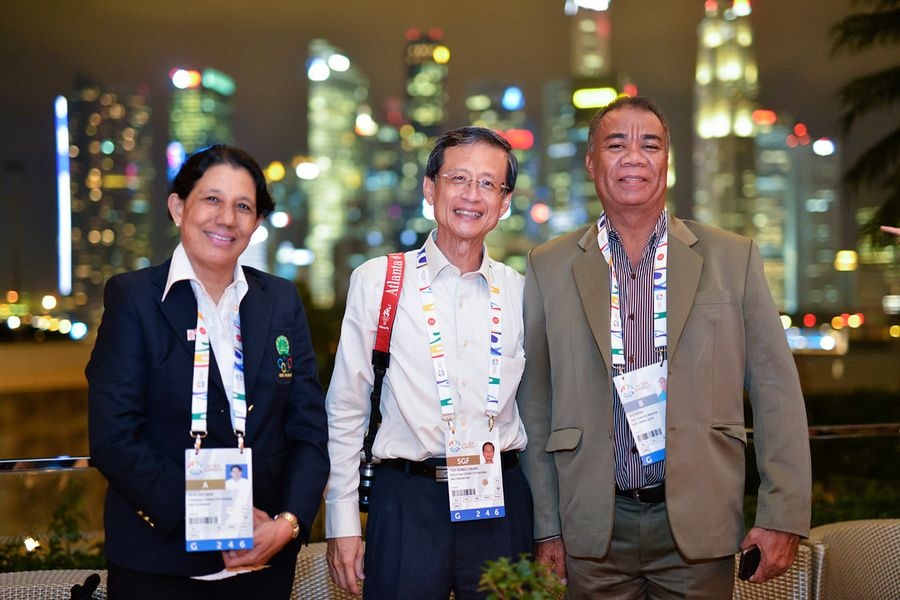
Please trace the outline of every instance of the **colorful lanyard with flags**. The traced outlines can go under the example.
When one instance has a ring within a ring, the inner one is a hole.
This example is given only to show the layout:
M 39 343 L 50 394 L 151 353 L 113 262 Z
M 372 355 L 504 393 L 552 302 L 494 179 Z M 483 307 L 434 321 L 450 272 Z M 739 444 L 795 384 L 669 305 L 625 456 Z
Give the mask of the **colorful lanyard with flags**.
M 598 231 L 597 238 L 599 247 L 609 266 L 610 290 L 610 316 L 611 350 L 613 367 L 621 372 L 625 367 L 623 325 L 621 315 L 619 287 L 616 271 L 609 245 L 608 221 L 604 211 L 597 221 Z M 668 234 L 665 228 L 655 250 L 653 265 L 653 329 L 654 347 L 661 356 L 667 345 L 667 266 Z M 667 211 L 664 211 L 664 218 L 668 219 Z
M 454 421 L 456 414 L 449 383 L 449 376 L 447 371 L 442 337 L 440 332 L 429 272 L 425 248 L 424 246 L 417 252 L 417 271 L 420 295 L 427 328 L 430 349 L 439 396 L 442 419 L 449 424 L 451 431 L 455 430 Z M 485 413 L 489 419 L 489 427 L 492 431 L 494 418 L 499 414 L 499 399 L 501 356 L 501 319 L 500 290 L 492 280 L 489 284 L 490 290 L 490 346 L 488 388 L 485 406 Z
M 191 436 L 195 438 L 195 450 L 200 451 L 201 441 L 207 434 L 207 417 L 210 356 L 210 344 L 204 316 L 198 307 L 193 370 Z M 232 307 L 232 320 L 234 360 L 232 391 L 229 401 L 233 428 L 238 440 L 238 447 L 243 451 L 247 409 L 244 378 L 242 343 L 239 306 L 235 300 Z

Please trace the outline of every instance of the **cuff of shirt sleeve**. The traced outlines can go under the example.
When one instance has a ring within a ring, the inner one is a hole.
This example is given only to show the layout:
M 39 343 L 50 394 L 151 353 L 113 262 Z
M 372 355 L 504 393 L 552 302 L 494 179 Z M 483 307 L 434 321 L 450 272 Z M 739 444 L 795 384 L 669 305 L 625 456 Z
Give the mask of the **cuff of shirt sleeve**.
M 548 536 L 548 537 L 539 538 L 534 540 L 534 543 L 541 543 L 550 541 L 561 538 L 561 534 L 557 534 L 557 535 Z
M 351 502 L 338 502 L 330 503 L 326 502 L 326 538 L 344 537 L 351 536 L 361 536 L 361 526 L 359 506 L 357 501 Z

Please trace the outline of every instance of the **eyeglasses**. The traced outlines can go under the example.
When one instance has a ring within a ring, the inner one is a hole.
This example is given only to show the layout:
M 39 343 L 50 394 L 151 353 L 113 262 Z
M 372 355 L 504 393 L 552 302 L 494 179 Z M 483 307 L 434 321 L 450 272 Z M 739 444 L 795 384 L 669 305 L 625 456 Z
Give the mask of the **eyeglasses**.
M 462 189 L 464 187 L 468 188 L 470 184 L 475 183 L 477 190 L 488 194 L 499 195 L 507 193 L 510 189 L 506 184 L 499 184 L 492 180 L 488 179 L 477 179 L 468 177 L 462 174 L 440 174 L 439 176 L 445 179 L 453 187 Z

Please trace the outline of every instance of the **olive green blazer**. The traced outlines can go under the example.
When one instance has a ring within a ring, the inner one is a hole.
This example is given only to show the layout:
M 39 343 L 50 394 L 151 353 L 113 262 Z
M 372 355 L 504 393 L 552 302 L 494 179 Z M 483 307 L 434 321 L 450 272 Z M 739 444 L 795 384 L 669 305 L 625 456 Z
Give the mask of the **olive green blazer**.
M 744 392 L 748 392 L 753 414 L 753 443 L 760 480 L 756 521 L 758 526 L 807 536 L 810 522 L 811 473 L 806 412 L 796 369 L 778 313 L 765 280 L 760 252 L 752 240 L 700 224 L 669 217 L 669 232 L 667 321 L 669 368 L 667 392 L 666 505 L 673 536 L 680 551 L 689 559 L 721 557 L 735 552 L 744 534 L 745 449 Z M 610 390 L 609 268 L 597 245 L 597 225 L 590 225 L 535 248 L 528 256 L 524 309 L 526 366 L 516 399 L 530 439 L 522 461 L 535 498 L 535 539 L 561 534 L 569 555 L 602 558 L 609 548 L 614 510 L 613 398 Z

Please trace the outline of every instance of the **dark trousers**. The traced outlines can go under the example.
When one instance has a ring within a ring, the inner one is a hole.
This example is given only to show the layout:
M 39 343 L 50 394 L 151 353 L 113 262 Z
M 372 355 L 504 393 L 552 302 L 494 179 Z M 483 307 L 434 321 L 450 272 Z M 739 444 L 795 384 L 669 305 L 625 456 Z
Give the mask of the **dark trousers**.
M 145 573 L 108 564 L 107 588 L 109 600 L 250 600 L 255 598 L 288 599 L 292 589 L 296 560 L 284 561 L 260 570 L 216 581 L 195 580 L 188 577 Z
M 485 561 L 505 556 L 517 561 L 520 554 L 532 552 L 533 508 L 530 488 L 519 466 L 513 466 L 503 472 L 506 517 L 501 518 L 451 523 L 447 484 L 425 477 L 385 468 L 378 469 L 373 483 L 371 504 L 366 528 L 365 575 L 363 593 L 365 600 L 446 600 L 452 590 L 458 600 L 486 598 L 486 592 L 477 592 L 478 584 Z

